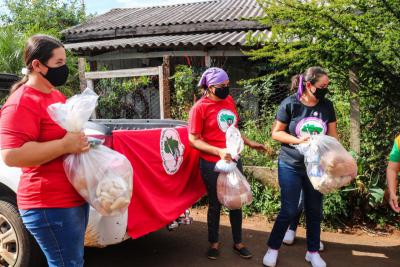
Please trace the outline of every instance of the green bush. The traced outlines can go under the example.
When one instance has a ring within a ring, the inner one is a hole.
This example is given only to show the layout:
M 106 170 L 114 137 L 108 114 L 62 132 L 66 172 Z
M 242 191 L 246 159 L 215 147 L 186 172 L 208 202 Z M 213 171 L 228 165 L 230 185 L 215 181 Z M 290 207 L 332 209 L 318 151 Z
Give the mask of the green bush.
M 172 102 L 171 107 L 172 118 L 187 121 L 189 116 L 190 109 L 194 103 L 195 99 L 199 97 L 199 91 L 197 88 L 197 83 L 200 78 L 196 70 L 189 66 L 183 65 L 176 66 L 174 75 L 170 78 L 174 84 L 173 89 L 173 93 L 174 97 L 172 97 L 171 102 Z
M 100 79 L 96 84 L 96 91 L 99 95 L 98 106 L 98 118 L 117 119 L 123 118 L 132 119 L 148 118 L 149 110 L 149 104 L 146 98 L 140 89 L 146 88 L 150 86 L 151 80 L 147 75 L 135 78 L 123 78 Z M 136 103 L 136 99 L 139 99 L 140 105 Z
M 249 205 L 243 207 L 243 214 L 246 216 L 250 216 L 256 213 L 264 215 L 269 219 L 274 219 L 278 213 L 280 209 L 280 195 L 278 189 L 273 187 L 264 185 L 254 178 L 248 175 L 247 176 L 252 190 L 253 196 L 253 202 Z

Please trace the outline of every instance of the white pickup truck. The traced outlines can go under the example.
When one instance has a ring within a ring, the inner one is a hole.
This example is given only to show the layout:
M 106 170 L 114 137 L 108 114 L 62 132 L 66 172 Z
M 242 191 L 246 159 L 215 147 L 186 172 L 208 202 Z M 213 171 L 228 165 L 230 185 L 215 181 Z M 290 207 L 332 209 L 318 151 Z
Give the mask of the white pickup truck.
M 0 266 L 11 266 L 26 267 L 43 266 L 44 257 L 35 241 L 25 228 L 19 215 L 16 202 L 16 193 L 21 173 L 20 168 L 13 168 L 6 166 L 0 156 Z M 127 214 L 117 217 L 101 217 L 98 213 L 91 209 L 88 228 L 86 233 L 85 242 L 85 246 L 104 246 L 121 242 L 126 239 L 129 238 L 126 233 L 127 219 Z M 173 120 L 98 120 L 89 122 L 86 126 L 85 133 L 91 135 L 110 135 L 112 129 L 127 129 L 131 130 L 140 129 L 169 128 L 186 125 L 185 122 Z M 172 222 L 167 226 L 170 230 L 175 228 L 181 224 L 189 224 L 191 220 L 187 211 L 185 215 Z M 107 229 L 107 231 L 101 231 L 101 229 Z

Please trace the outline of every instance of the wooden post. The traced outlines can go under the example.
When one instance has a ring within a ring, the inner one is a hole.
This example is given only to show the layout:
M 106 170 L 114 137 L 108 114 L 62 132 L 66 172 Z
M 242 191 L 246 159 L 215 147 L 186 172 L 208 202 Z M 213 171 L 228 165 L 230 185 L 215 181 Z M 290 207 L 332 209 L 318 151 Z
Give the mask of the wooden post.
M 87 86 L 87 83 L 85 77 L 86 63 L 86 59 L 82 57 L 79 57 L 78 60 L 78 68 L 80 84 L 80 90 L 81 92 L 85 90 Z
M 350 145 L 351 149 L 358 154 L 360 153 L 360 110 L 359 87 L 359 82 L 355 70 L 351 69 L 349 72 L 349 76 L 350 98 Z
M 205 57 L 205 65 L 207 68 L 211 67 L 211 57 L 208 52 L 206 52 Z
M 164 78 L 163 71 L 163 66 L 160 66 L 158 67 L 159 71 L 158 77 L 159 79 L 159 95 L 160 115 L 160 119 L 164 119 L 165 118 L 164 109 L 164 102 L 163 98 L 164 92 L 164 86 L 163 82 Z
M 163 56 L 163 62 L 162 66 L 159 67 L 159 86 L 160 108 L 160 118 L 162 119 L 169 118 L 171 117 L 170 106 L 170 83 L 169 79 L 170 75 L 170 57 L 168 56 Z

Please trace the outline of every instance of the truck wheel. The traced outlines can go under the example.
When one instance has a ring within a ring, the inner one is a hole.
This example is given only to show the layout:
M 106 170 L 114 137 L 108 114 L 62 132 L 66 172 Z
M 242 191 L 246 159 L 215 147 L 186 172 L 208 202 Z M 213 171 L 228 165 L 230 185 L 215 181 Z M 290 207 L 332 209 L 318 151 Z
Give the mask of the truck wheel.
M 0 197 L 0 266 L 31 267 L 36 267 L 43 266 L 44 260 L 44 256 L 39 247 L 34 239 L 26 229 L 22 222 L 15 202 L 13 199 L 6 197 Z

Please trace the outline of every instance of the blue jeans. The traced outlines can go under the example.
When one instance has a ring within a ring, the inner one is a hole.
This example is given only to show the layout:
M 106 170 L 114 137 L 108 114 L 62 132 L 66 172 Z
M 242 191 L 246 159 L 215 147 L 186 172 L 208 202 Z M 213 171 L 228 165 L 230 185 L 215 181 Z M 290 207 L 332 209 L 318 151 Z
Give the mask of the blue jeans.
M 26 227 L 36 240 L 46 257 L 49 267 L 82 267 L 84 263 L 84 239 L 86 228 L 88 221 L 89 207 L 87 203 L 81 206 L 70 208 L 39 208 L 19 211 L 23 222 Z
M 270 235 L 268 242 L 268 246 L 273 249 L 279 249 L 282 243 L 285 234 L 290 224 L 295 220 L 299 213 L 299 206 L 301 193 L 303 190 L 304 198 L 304 206 L 306 218 L 307 238 L 307 249 L 311 252 L 316 252 L 319 250 L 320 236 L 320 225 L 322 218 L 322 202 L 323 198 L 322 194 L 314 189 L 308 177 L 305 169 L 291 166 L 282 161 L 279 161 L 278 166 L 278 176 L 281 194 L 281 208 Z
M 302 214 L 304 209 L 304 195 L 302 191 L 300 194 L 300 199 L 298 205 L 298 214 L 295 218 L 291 223 L 289 227 L 290 230 L 296 231 Z

